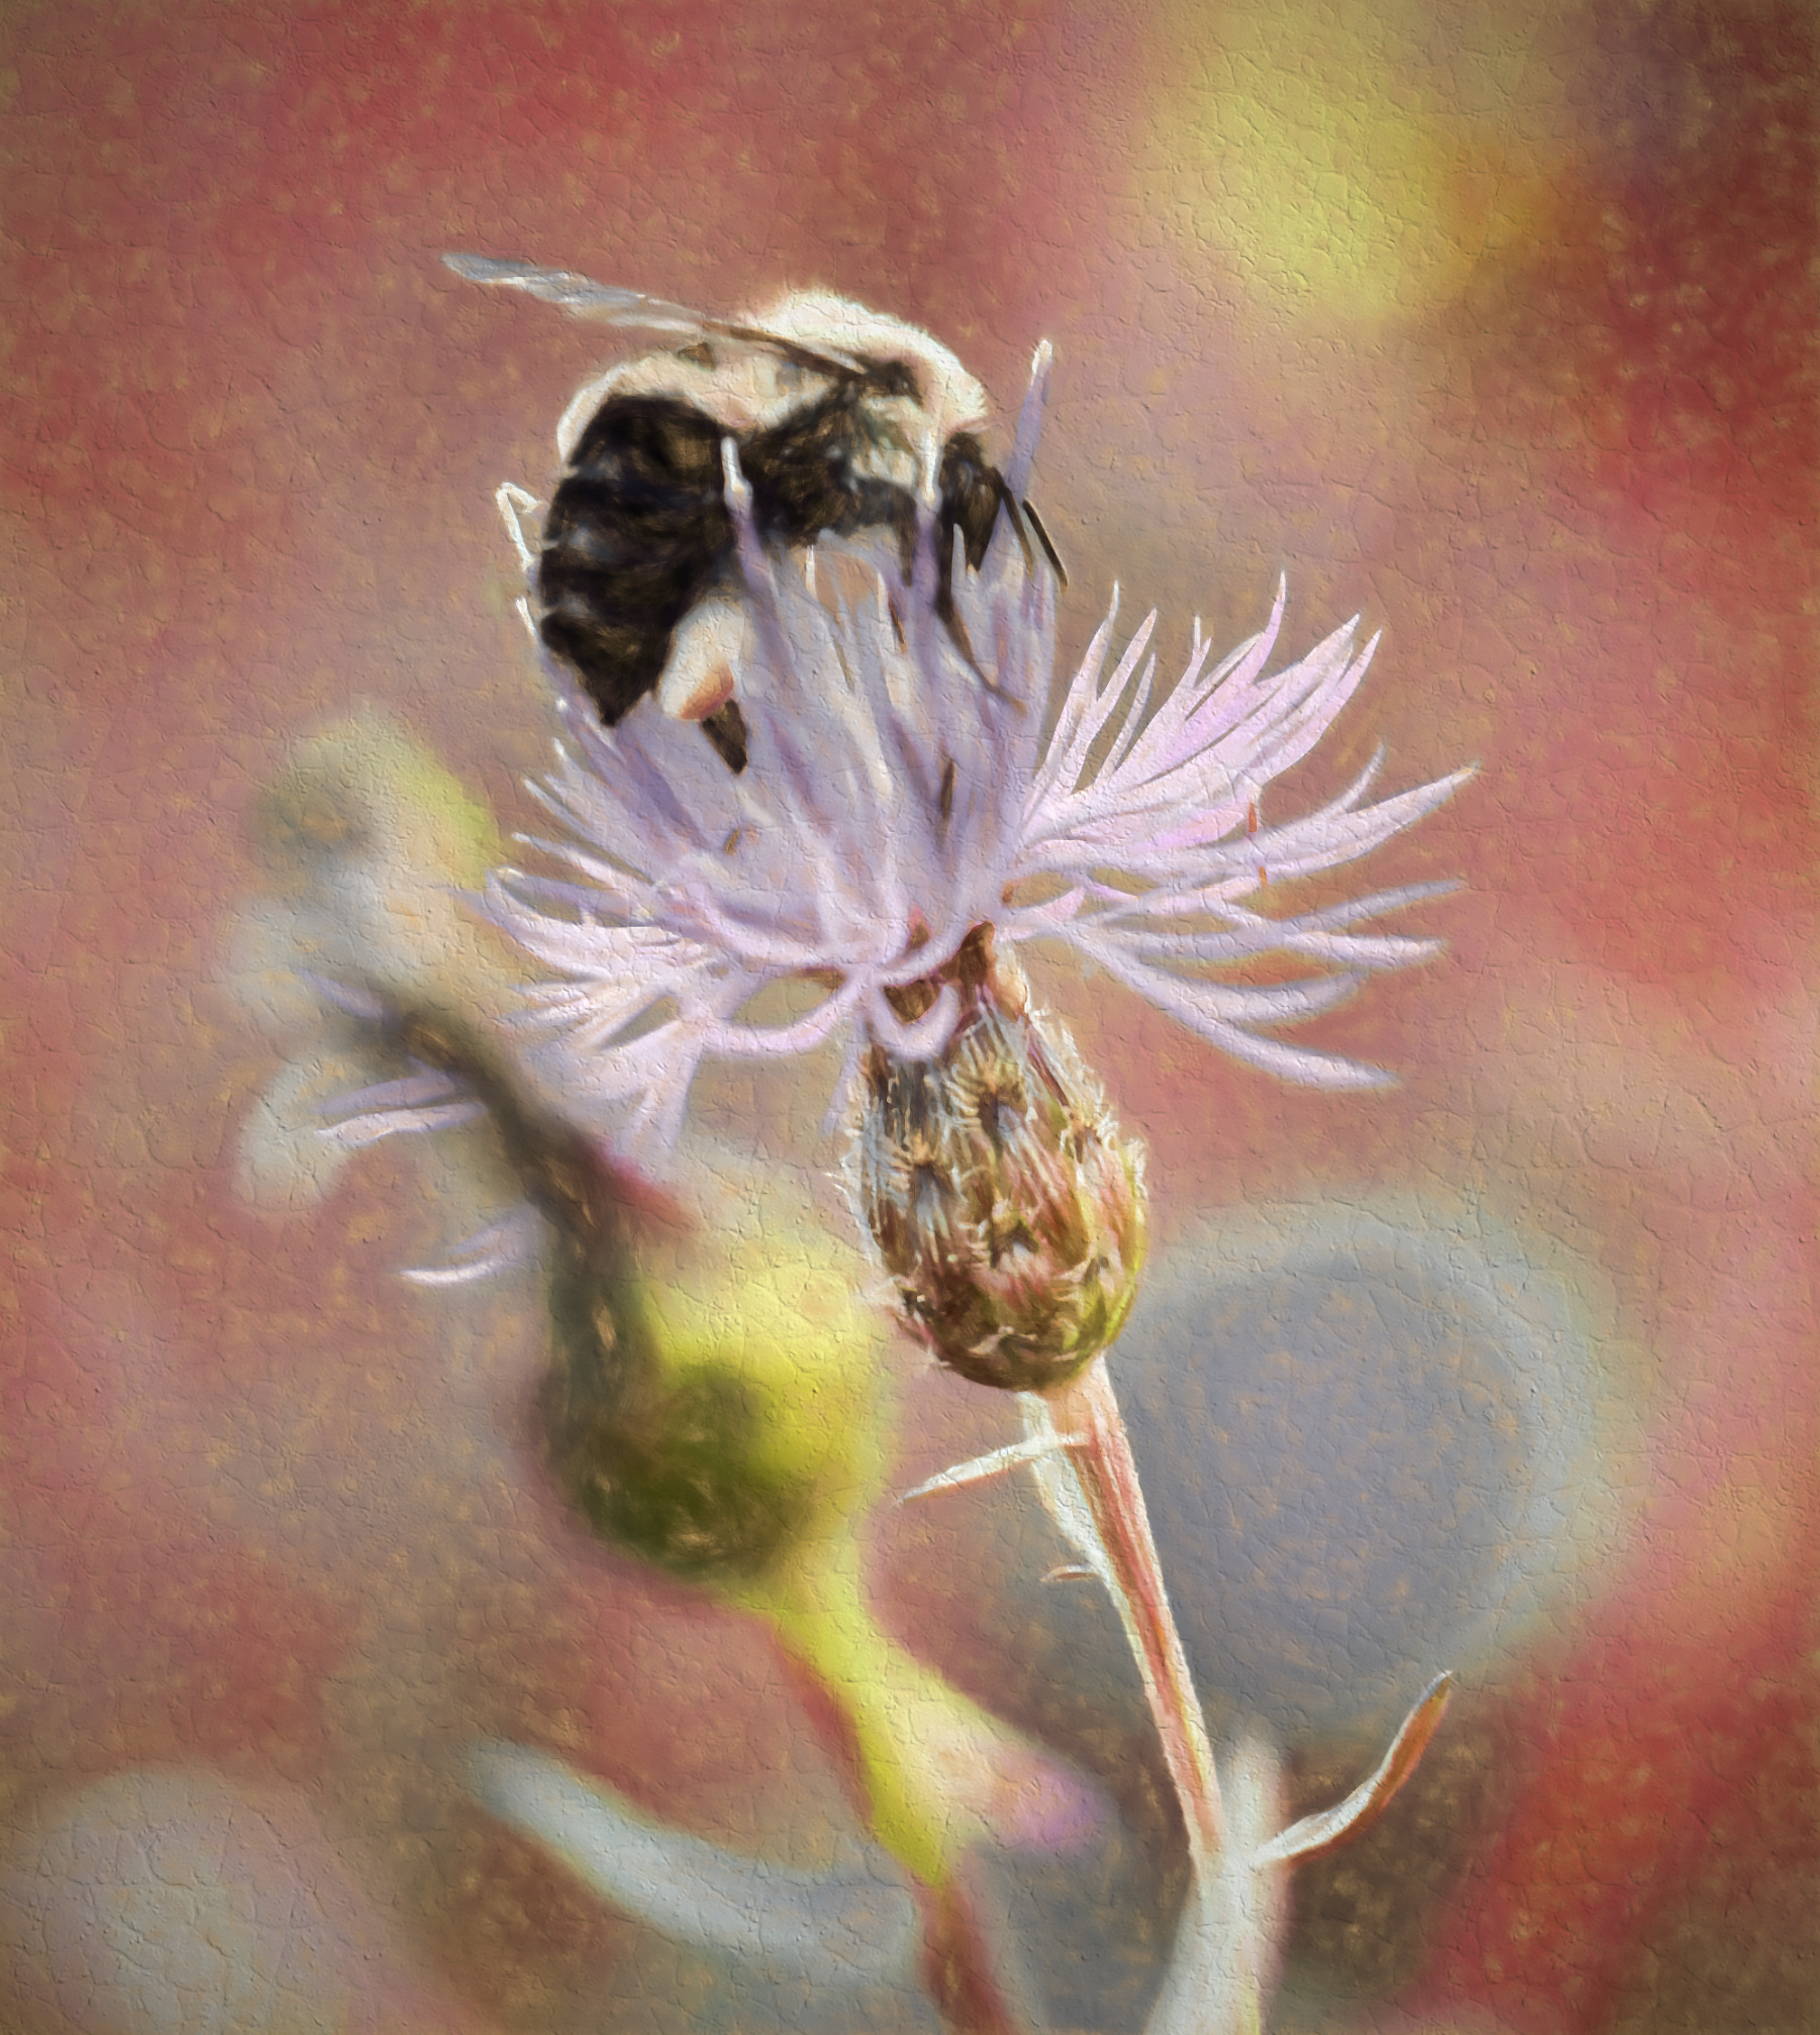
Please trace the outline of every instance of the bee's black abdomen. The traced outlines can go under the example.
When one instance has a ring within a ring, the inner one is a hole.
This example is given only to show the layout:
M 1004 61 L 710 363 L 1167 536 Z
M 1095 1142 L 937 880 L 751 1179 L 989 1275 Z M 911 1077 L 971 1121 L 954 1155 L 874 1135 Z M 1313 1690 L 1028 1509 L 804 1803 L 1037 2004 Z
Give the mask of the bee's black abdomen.
M 674 398 L 611 397 L 590 422 L 550 505 L 539 572 L 541 638 L 552 653 L 577 670 L 607 726 L 614 725 L 660 680 L 676 625 L 725 569 L 733 547 L 731 525 L 722 495 L 719 429 L 696 408 Z

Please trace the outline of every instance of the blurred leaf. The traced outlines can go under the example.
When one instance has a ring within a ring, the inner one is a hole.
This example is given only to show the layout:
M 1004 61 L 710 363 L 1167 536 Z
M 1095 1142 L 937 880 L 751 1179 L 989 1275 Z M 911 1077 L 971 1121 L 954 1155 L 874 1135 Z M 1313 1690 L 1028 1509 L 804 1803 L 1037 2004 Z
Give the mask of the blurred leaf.
M 869 1848 L 849 1872 L 818 1876 L 732 1851 L 652 1821 L 599 1783 L 585 1781 L 554 1758 L 521 1745 L 486 1741 L 471 1755 L 470 1774 L 476 1796 L 489 1811 L 559 1858 L 601 1896 L 624 1911 L 687 1945 L 757 1959 L 823 1986 L 856 1986 L 876 1983 L 907 1961 L 918 1936 L 918 1911 L 906 1882 L 882 1852 Z

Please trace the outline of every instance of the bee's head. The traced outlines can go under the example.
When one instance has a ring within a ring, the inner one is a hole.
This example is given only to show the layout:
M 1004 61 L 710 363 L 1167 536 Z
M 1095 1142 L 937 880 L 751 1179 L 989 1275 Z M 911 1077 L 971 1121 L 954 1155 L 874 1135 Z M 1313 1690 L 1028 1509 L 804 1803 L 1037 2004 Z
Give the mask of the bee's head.
M 878 400 L 911 402 L 921 412 L 923 431 L 932 432 L 939 441 L 985 422 L 988 409 L 984 391 L 953 353 L 920 328 L 824 290 L 790 291 L 755 314 L 753 324 L 809 351 L 852 361 L 873 372 L 882 385 Z
M 854 363 L 863 373 L 864 405 L 881 439 L 892 439 L 910 449 L 915 470 L 901 476 L 906 484 L 932 493 L 943 449 L 952 436 L 984 423 L 988 411 L 984 391 L 951 352 L 919 328 L 822 289 L 789 292 L 754 313 L 753 323 L 802 349 Z

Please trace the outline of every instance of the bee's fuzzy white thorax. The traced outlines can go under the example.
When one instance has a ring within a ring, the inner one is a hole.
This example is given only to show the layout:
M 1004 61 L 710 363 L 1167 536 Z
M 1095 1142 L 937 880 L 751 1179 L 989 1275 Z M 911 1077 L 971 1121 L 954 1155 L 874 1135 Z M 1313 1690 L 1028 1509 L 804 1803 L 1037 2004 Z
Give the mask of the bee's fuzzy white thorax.
M 941 439 L 984 423 L 989 412 L 984 391 L 955 355 L 919 328 L 824 290 L 790 291 L 755 314 L 753 322 L 777 336 L 819 352 L 838 353 L 856 360 L 901 361 L 913 368 L 924 388 L 920 409 L 928 428 Z
M 920 397 L 872 395 L 866 408 L 882 428 L 874 458 L 878 477 L 928 493 L 948 438 L 986 421 L 985 392 L 949 350 L 916 327 L 823 290 L 790 291 L 737 322 L 829 359 L 855 365 L 900 361 L 912 371 Z M 817 401 L 833 387 L 836 378 L 762 344 L 716 333 L 679 349 L 648 355 L 616 365 L 581 387 L 557 425 L 557 446 L 564 466 L 570 464 L 588 424 L 605 402 L 613 396 L 672 397 L 688 403 L 736 436 L 772 428 Z

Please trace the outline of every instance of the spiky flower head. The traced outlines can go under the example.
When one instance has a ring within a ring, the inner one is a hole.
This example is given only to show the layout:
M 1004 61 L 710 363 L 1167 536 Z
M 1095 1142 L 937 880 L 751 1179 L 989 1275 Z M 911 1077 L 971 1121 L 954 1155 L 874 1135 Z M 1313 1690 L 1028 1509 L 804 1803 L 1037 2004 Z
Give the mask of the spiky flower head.
M 962 1013 L 949 1044 L 935 1059 L 901 1059 L 875 1043 L 864 1054 L 852 1173 L 855 1201 L 895 1282 L 907 1324 L 946 1364 L 974 1382 L 1015 1391 L 1045 1391 L 1067 1381 L 1116 1337 L 1133 1301 L 1146 1232 L 1141 1148 L 1122 1137 L 1098 1087 L 1065 1034 L 1033 1013 L 1016 965 L 996 957 L 984 926 L 972 933 L 943 976 L 960 995 Z
M 1265 785 L 1312 748 L 1360 684 L 1374 648 L 1348 623 L 1298 661 L 1266 676 L 1284 607 L 1281 589 L 1265 631 L 1216 661 L 1196 623 L 1186 667 L 1173 687 L 1158 688 L 1148 619 L 1108 673 L 1117 600 L 1051 716 L 1057 581 L 1027 533 L 1004 514 L 979 569 L 938 553 L 936 501 L 923 501 L 910 572 L 883 532 L 781 553 L 762 544 L 732 440 L 725 441 L 725 495 L 737 537 L 751 629 L 734 681 L 748 737 L 749 767 L 734 775 L 697 728 L 646 698 L 610 731 L 566 688 L 562 705 L 572 741 L 540 796 L 570 833 L 542 846 L 572 871 L 567 881 L 501 871 L 487 886 L 491 912 L 556 978 L 535 993 L 532 1013 L 570 1103 L 612 1116 L 628 1146 L 663 1149 L 679 1134 L 688 1092 L 704 1058 L 794 1054 L 844 1034 L 850 1082 L 873 1047 L 906 1064 L 938 1061 L 967 1014 L 952 965 L 975 930 L 988 926 L 996 953 L 1037 936 L 1062 940 L 1227 1052 L 1290 1080 L 1331 1087 L 1380 1085 L 1386 1074 L 1278 1039 L 1276 1029 L 1335 1007 L 1373 973 L 1428 957 L 1439 943 L 1358 930 L 1364 921 L 1451 886 L 1414 885 L 1281 919 L 1258 909 L 1271 886 L 1354 860 L 1443 802 L 1469 772 L 1368 804 L 1380 758 L 1332 803 L 1302 819 L 1269 826 L 1259 816 Z M 1042 347 L 1005 476 L 1013 496 L 1022 495 L 1038 433 L 1049 363 Z M 1273 953 L 1308 964 L 1301 978 L 1266 986 L 1222 979 L 1220 971 Z M 813 985 L 821 999 L 805 1013 L 777 1020 L 753 1014 L 761 994 L 788 981 Z

